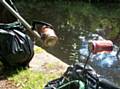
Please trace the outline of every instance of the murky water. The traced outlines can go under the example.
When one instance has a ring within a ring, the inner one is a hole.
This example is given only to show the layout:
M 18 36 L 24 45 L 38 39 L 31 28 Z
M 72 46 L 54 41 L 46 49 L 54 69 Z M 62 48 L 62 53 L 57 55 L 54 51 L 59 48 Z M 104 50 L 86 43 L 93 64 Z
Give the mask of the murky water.
M 59 41 L 55 48 L 45 48 L 45 49 L 59 58 L 63 61 L 69 64 L 71 64 L 75 62 L 75 60 L 79 59 L 80 54 L 79 51 L 80 48 L 82 43 L 80 37 L 82 36 L 89 37 L 88 34 L 92 33 L 96 33 L 102 36 L 106 39 L 109 39 L 113 41 L 113 43 L 117 45 L 118 46 L 120 46 L 120 4 L 110 4 L 106 5 L 100 4 L 90 4 L 78 2 L 54 2 L 35 2 L 31 3 L 26 1 L 28 3 L 27 6 L 24 2 L 20 1 L 16 3 L 16 4 L 19 10 L 22 15 L 26 19 L 30 22 L 32 20 L 40 20 L 48 22 L 52 24 L 53 24 L 54 27 L 57 34 L 59 38 Z M 117 71 L 117 74 L 112 72 L 109 73 L 114 76 L 118 76 L 120 71 L 119 69 L 114 69 L 114 71 Z M 117 80 L 117 82 L 120 86 L 120 78 L 115 77 L 114 80 Z M 99 67 L 97 66 L 96 67 L 99 71 Z

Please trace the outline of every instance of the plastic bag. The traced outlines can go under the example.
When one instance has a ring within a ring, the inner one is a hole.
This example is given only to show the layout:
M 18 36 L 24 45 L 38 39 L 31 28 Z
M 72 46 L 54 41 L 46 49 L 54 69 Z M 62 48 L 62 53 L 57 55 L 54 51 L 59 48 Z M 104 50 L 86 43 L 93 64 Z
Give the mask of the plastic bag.
M 29 36 L 25 34 L 24 29 L 24 27 L 18 22 L 13 22 L 15 23 L 7 24 L 1 24 L 0 27 L 0 57 L 1 57 L 0 59 L 3 63 L 4 65 L 9 66 L 19 66 L 17 65 L 25 66 L 29 63 L 32 58 L 34 54 L 33 45 L 33 43 Z

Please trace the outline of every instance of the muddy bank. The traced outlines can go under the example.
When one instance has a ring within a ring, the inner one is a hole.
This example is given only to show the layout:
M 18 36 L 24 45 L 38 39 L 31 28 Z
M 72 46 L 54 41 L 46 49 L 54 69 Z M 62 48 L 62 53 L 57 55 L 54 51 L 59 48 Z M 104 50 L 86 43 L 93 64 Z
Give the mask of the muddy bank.
M 59 59 L 51 54 L 44 50 L 39 47 L 35 46 L 35 54 L 33 58 L 29 64 L 31 70 L 36 71 L 40 72 L 39 71 L 50 73 L 53 73 L 58 72 L 62 73 L 67 69 L 68 65 L 67 64 L 63 62 Z

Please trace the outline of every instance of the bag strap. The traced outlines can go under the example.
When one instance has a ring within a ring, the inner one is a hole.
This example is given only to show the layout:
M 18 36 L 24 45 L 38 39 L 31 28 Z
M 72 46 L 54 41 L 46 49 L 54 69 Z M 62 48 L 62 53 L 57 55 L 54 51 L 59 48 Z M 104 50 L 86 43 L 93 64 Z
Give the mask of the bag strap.
M 10 30 L 15 28 L 19 28 L 23 27 L 19 21 L 15 21 L 15 22 L 7 24 L 1 23 L 0 24 L 0 29 Z
M 78 80 L 72 80 L 74 81 L 70 81 L 64 84 L 57 88 L 58 89 L 62 89 L 67 86 L 73 83 L 78 83 L 79 85 L 79 89 L 85 89 L 85 85 L 82 81 Z

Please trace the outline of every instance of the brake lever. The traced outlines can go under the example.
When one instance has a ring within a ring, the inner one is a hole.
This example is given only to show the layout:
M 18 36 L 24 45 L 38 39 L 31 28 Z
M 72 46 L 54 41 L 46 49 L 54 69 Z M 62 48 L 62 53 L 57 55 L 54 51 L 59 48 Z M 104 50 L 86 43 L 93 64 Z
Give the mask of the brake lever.
M 54 27 L 50 24 L 46 22 L 42 21 L 33 21 L 32 24 L 32 30 L 35 30 L 35 26 L 38 25 L 44 25 L 50 27 L 52 30 L 53 28 Z

